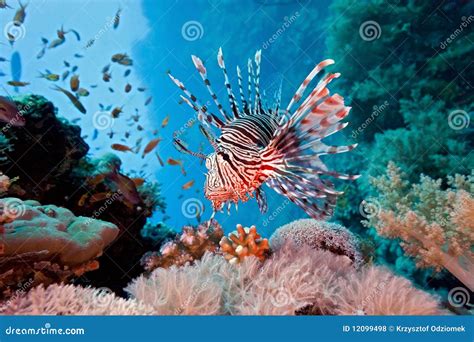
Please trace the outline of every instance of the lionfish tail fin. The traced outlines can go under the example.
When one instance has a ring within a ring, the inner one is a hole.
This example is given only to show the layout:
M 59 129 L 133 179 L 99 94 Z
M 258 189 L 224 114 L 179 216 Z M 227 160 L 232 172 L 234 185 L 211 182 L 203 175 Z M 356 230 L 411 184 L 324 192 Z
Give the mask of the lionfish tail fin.
M 352 180 L 358 179 L 359 175 L 349 175 L 329 170 L 319 156 L 348 152 L 355 148 L 358 144 L 353 144 L 345 146 L 334 146 L 323 144 L 322 139 L 342 130 L 348 124 L 340 122 L 349 114 L 350 107 L 346 106 L 342 97 L 337 94 L 331 95 L 327 86 L 334 79 L 341 75 L 337 73 L 328 73 L 322 77 L 311 92 L 294 112 L 290 112 L 293 106 L 299 103 L 312 80 L 326 67 L 334 63 L 330 58 L 319 63 L 310 73 L 301 84 L 287 107 L 287 122 L 280 122 L 280 127 L 276 130 L 271 142 L 265 149 L 262 154 L 267 169 L 270 170 L 267 184 L 277 192 L 285 196 L 291 201 L 303 209 L 310 216 L 317 219 L 324 219 L 330 217 L 333 213 L 337 198 L 344 193 L 336 190 L 331 179 Z

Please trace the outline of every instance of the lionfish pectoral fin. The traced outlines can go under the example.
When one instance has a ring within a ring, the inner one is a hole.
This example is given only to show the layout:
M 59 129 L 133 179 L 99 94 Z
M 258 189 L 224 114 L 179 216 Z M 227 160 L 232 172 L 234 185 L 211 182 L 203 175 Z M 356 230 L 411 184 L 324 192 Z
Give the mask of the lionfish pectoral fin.
M 266 195 L 263 189 L 262 188 L 258 188 L 255 193 L 255 195 L 259 208 L 260 212 L 263 214 L 267 212 L 268 208 L 267 200 Z

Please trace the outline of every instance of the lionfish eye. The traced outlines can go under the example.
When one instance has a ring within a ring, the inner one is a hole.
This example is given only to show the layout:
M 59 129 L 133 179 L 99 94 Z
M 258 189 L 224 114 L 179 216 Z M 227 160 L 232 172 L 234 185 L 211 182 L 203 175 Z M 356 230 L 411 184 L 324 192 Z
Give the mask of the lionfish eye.
M 230 158 L 228 154 L 224 152 L 219 152 L 219 153 L 225 161 L 229 162 L 230 160 Z

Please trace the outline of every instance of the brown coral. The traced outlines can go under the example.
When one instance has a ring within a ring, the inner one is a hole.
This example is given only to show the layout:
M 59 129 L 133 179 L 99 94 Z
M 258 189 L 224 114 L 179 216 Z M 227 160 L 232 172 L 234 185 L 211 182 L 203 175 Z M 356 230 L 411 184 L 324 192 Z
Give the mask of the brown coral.
M 183 226 L 182 233 L 172 240 L 166 243 L 161 247 L 159 252 L 149 252 L 142 257 L 141 263 L 147 271 L 151 271 L 159 267 L 167 268 L 173 265 L 181 266 L 187 263 L 191 263 L 202 258 L 206 251 L 214 252 L 218 249 L 219 243 L 223 235 L 223 231 L 220 225 L 214 219 L 210 222 L 205 222 L 201 224 L 196 228 L 189 226 Z
M 8 297 L 18 290 L 19 284 L 29 283 L 29 288 L 41 284 L 47 285 L 59 282 L 66 282 L 89 271 L 99 268 L 97 257 L 101 255 L 105 247 L 112 243 L 118 234 L 118 228 L 111 223 L 84 217 L 77 217 L 67 209 L 51 205 L 41 205 L 35 201 L 25 201 L 15 198 L 0 198 L 1 228 L 4 232 L 0 236 L 0 245 L 4 246 L 4 252 L 0 261 L 0 297 Z
M 225 258 L 231 263 L 238 263 L 248 256 L 253 256 L 262 261 L 268 256 L 270 248 L 269 246 L 268 239 L 261 239 L 261 236 L 257 233 L 255 225 L 250 227 L 251 228 L 244 227 L 240 224 L 236 225 L 237 231 L 229 234 L 228 237 L 223 237 L 220 242 L 221 250 L 224 254 Z

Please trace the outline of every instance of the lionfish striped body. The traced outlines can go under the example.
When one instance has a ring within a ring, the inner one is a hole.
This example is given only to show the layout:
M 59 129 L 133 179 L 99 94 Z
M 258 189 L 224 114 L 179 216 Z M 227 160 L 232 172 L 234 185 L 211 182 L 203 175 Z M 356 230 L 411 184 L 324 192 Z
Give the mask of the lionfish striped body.
M 248 81 L 247 98 L 244 94 L 242 74 L 238 66 L 237 70 L 240 104 L 234 94 L 228 76 L 221 48 L 219 49 L 218 63 L 224 74 L 224 80 L 229 100 L 230 112 L 226 111 L 219 101 L 207 77 L 207 71 L 202 61 L 196 56 L 191 57 L 219 112 L 219 116 L 212 113 L 178 80 L 169 74 L 174 83 L 183 91 L 182 100 L 194 109 L 201 124 L 200 128 L 214 149 L 213 153 L 206 155 L 189 150 L 181 140 L 175 137 L 174 142 L 178 150 L 206 160 L 207 173 L 205 187 L 205 195 L 213 204 L 214 213 L 222 209 L 226 203 L 230 209 L 230 204 L 256 197 L 261 212 L 267 211 L 266 199 L 262 187 L 264 183 L 303 209 L 313 218 L 322 219 L 332 215 L 337 196 L 343 193 L 334 189 L 334 185 L 326 176 L 342 179 L 355 179 L 359 176 L 345 175 L 329 170 L 320 159 L 320 155 L 346 152 L 351 150 L 357 145 L 341 146 L 329 146 L 323 143 L 322 139 L 343 129 L 348 124 L 339 122 L 348 115 L 350 107 L 345 106 L 343 98 L 337 94 L 330 95 L 327 86 L 333 79 L 340 76 L 336 73 L 328 73 L 323 76 L 309 95 L 293 112 L 292 107 L 299 102 L 309 84 L 325 67 L 335 62 L 328 59 L 318 64 L 301 84 L 285 110 L 280 110 L 281 88 L 273 107 L 269 108 L 263 105 L 259 88 L 261 52 L 256 53 L 254 62 L 248 59 Z M 214 135 L 212 127 L 220 130 L 219 136 Z

